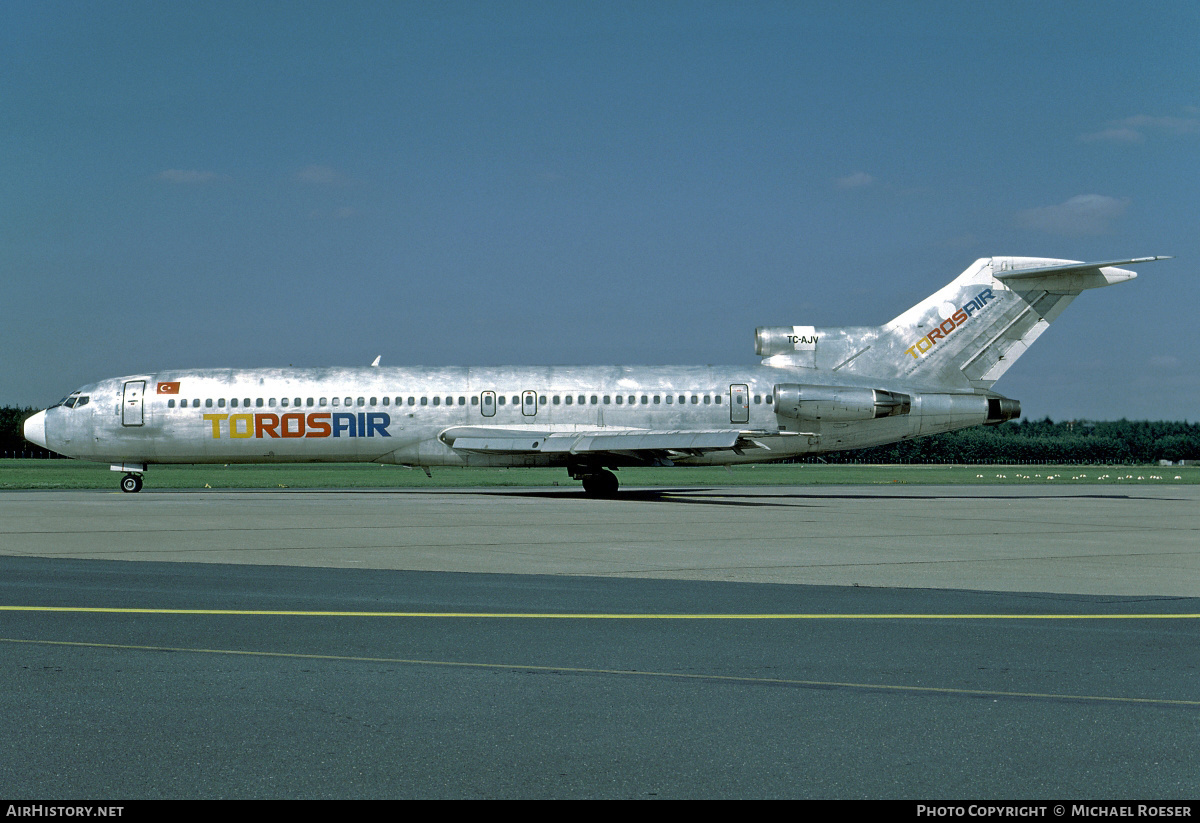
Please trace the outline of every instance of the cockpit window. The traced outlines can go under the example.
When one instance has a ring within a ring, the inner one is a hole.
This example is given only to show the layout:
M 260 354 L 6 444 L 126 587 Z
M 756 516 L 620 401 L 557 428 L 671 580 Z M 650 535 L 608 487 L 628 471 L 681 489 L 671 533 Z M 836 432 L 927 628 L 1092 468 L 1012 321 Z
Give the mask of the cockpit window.
M 89 396 L 82 396 L 76 391 L 63 398 L 48 408 L 53 408 L 63 406 L 73 409 L 87 404 L 89 400 Z
M 75 391 L 64 397 L 48 408 L 53 408 L 61 406 L 65 406 L 72 409 L 75 406 L 77 398 L 79 397 L 79 392 Z

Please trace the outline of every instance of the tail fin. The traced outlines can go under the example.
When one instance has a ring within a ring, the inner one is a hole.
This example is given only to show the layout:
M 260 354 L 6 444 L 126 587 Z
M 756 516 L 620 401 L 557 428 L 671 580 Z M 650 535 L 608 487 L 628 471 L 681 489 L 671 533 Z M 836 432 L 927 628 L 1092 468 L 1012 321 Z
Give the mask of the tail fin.
M 815 356 L 797 360 L 796 365 L 809 365 L 866 376 L 900 378 L 923 384 L 966 389 L 989 389 L 1082 290 L 1110 285 L 1137 277 L 1135 273 L 1117 266 L 1168 259 L 1159 257 L 1089 263 L 1042 258 L 998 257 L 980 259 L 944 288 L 879 328 L 814 329 Z M 783 366 L 795 356 L 789 354 L 766 361 Z

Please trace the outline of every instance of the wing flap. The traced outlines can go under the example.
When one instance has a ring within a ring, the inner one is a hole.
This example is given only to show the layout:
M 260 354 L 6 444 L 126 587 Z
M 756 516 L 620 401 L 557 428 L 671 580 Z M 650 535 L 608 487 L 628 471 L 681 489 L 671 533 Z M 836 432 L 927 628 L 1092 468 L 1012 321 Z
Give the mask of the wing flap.
M 656 431 L 609 433 L 580 436 L 572 449 L 572 453 L 619 451 L 700 451 L 725 450 L 734 448 L 741 435 L 740 431 Z
M 532 431 L 491 428 L 472 431 L 470 427 L 458 427 L 442 433 L 441 439 L 456 450 L 484 454 L 571 454 L 675 452 L 703 453 L 709 451 L 735 449 L 743 433 L 737 430 L 680 430 L 676 431 L 599 429 L 568 431 Z

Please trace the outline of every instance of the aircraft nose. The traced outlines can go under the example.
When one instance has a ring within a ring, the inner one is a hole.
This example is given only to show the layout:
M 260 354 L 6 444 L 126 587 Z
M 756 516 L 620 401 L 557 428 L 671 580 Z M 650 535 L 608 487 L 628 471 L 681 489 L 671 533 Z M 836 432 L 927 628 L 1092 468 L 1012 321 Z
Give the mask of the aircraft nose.
M 48 448 L 46 437 L 45 423 L 46 411 L 43 410 L 36 413 L 25 421 L 23 427 L 23 434 L 25 439 L 44 448 Z

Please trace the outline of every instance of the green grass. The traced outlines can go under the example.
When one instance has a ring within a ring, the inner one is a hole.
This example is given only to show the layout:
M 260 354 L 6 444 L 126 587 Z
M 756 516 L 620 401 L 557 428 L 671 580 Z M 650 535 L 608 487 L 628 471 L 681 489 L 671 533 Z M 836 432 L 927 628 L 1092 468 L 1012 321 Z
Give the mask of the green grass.
M 945 484 L 950 485 L 1093 485 L 1098 484 L 1181 485 L 1200 484 L 1200 467 L 1119 466 L 807 465 L 736 466 L 730 471 L 715 467 L 624 469 L 617 473 L 623 486 L 833 485 Z M 370 464 L 294 464 L 290 465 L 207 465 L 151 466 L 145 476 L 145 489 L 406 488 L 432 488 L 494 486 L 578 486 L 563 469 L 480 469 L 434 468 L 432 480 L 420 470 Z M 117 489 L 121 474 L 110 470 L 106 465 L 65 460 L 8 460 L 0 460 L 0 490 L 33 489 Z

